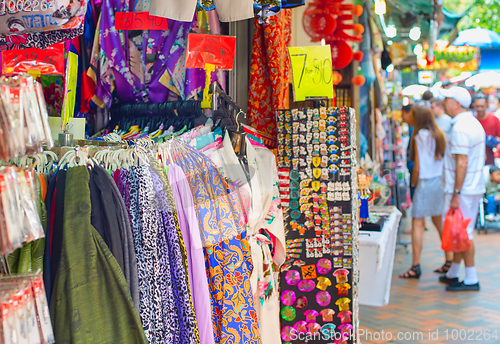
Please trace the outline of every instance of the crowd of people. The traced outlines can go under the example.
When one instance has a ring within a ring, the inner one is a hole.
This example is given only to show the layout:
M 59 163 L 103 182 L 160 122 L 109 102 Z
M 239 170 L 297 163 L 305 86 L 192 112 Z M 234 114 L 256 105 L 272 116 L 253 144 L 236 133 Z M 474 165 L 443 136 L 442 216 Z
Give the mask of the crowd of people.
M 412 267 L 406 272 L 400 275 L 401 278 L 419 278 L 421 274 L 420 259 L 423 243 L 423 237 L 426 227 L 426 219 L 430 217 L 441 238 L 443 231 L 443 220 L 449 211 L 453 212 L 460 209 L 464 219 L 471 219 L 466 230 L 472 243 L 469 249 L 463 252 L 445 252 L 445 263 L 433 272 L 444 274 L 438 280 L 445 284 L 448 291 L 479 291 L 480 287 L 474 260 L 474 249 L 473 235 L 480 203 L 486 196 L 486 219 L 491 220 L 497 219 L 500 202 L 500 169 L 495 166 L 495 149 L 499 145 L 500 131 L 500 121 L 496 114 L 488 112 L 487 98 L 480 93 L 473 97 L 467 89 L 456 86 L 442 88 L 436 97 L 429 91 L 425 92 L 421 101 L 403 107 L 403 119 L 410 127 L 410 139 L 408 153 L 408 167 L 411 177 L 410 187 L 412 202 L 412 242 L 413 254 Z M 459 281 L 459 271 L 463 260 L 465 267 L 465 279 Z M 485 166 L 489 168 L 490 179 L 485 178 Z

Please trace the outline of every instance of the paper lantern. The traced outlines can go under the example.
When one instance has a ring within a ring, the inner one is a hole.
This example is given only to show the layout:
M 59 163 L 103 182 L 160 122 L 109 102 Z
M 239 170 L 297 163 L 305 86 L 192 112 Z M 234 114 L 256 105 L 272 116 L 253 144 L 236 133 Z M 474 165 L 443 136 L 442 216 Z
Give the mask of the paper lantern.
M 359 24 L 355 24 L 354 29 L 355 34 L 358 36 L 363 34 L 365 30 L 363 26 L 364 25 Z
M 353 10 L 353 12 L 354 16 L 358 17 L 362 15 L 363 11 L 363 7 L 360 5 L 356 5 Z
M 353 60 L 359 62 L 361 62 L 363 59 L 364 53 L 362 51 L 358 51 L 353 54 Z
M 341 74 L 337 71 L 333 71 L 332 74 L 332 82 L 334 86 L 339 85 L 343 78 Z
M 342 69 L 348 66 L 351 62 L 353 58 L 353 53 L 352 49 L 349 44 L 344 41 L 331 41 L 326 43 L 331 45 L 333 69 Z
M 361 75 L 356 75 L 358 76 L 353 77 L 351 81 L 352 81 L 353 84 L 357 86 L 361 86 L 364 85 L 365 81 L 365 77 Z

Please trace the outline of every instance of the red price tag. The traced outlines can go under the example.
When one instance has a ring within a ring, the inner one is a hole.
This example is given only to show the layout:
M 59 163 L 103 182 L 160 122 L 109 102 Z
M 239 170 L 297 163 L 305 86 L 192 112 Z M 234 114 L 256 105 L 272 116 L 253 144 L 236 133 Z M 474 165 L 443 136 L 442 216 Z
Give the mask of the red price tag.
M 150 16 L 148 12 L 115 12 L 115 28 L 119 30 L 168 30 L 168 27 L 166 18 L 159 17 L 155 16 Z
M 38 49 L 34 48 L 13 50 L 7 50 L 2 53 L 2 74 L 13 74 L 24 73 L 29 71 L 47 75 L 65 75 L 64 64 L 64 43 L 57 43 L 45 49 Z
M 233 68 L 235 52 L 236 37 L 232 36 L 209 35 L 203 34 L 194 34 L 190 33 L 188 36 L 186 62 L 185 64 L 186 68 L 203 68 L 207 63 L 215 65 L 215 69 L 223 69 L 230 70 Z

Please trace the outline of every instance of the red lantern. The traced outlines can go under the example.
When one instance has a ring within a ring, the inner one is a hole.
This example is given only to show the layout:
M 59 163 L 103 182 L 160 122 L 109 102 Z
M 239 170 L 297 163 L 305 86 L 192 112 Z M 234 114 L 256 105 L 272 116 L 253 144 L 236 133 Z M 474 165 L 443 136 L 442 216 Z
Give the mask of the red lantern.
M 363 7 L 360 5 L 356 5 L 354 8 L 353 12 L 354 16 L 358 17 L 362 15 L 363 11 Z
M 359 24 L 355 24 L 354 29 L 355 34 L 358 36 L 363 34 L 365 29 L 364 29 L 363 25 Z
M 333 71 L 332 74 L 332 82 L 334 86 L 339 85 L 343 78 L 341 74 L 337 71 Z
M 359 62 L 361 62 L 363 59 L 364 53 L 362 51 L 358 51 L 353 54 L 353 60 Z
M 365 77 L 361 75 L 356 75 L 358 76 L 353 77 L 351 81 L 352 81 L 353 84 L 357 86 L 361 86 L 364 85 L 365 81 Z
M 351 62 L 353 58 L 353 53 L 352 49 L 349 44 L 344 41 L 331 41 L 326 43 L 331 45 L 333 69 L 342 69 L 348 66 Z

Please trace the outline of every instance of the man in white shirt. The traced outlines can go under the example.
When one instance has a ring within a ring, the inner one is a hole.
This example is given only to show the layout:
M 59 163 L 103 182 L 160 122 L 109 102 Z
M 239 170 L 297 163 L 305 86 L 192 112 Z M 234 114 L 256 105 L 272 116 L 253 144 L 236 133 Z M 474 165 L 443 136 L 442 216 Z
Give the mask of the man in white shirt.
M 446 114 L 445 115 L 444 107 L 441 100 L 437 98 L 433 98 L 432 100 L 431 98 L 431 109 L 435 117 L 436 122 L 440 128 L 445 134 L 448 138 L 451 127 L 451 123 L 452 121 L 451 117 Z
M 452 123 L 444 160 L 444 188 L 445 196 L 443 218 L 449 210 L 461 209 L 464 219 L 471 219 L 467 229 L 470 239 L 472 240 L 480 202 L 485 191 L 485 185 L 483 171 L 485 160 L 485 131 L 479 122 L 468 109 L 471 103 L 471 96 L 465 88 L 459 87 L 452 87 L 441 92 L 445 99 L 443 103 L 447 113 L 452 119 Z M 467 251 L 455 253 L 452 265 L 445 276 L 440 277 L 440 281 L 447 284 L 446 291 L 478 291 L 480 287 L 474 262 L 474 243 Z M 460 264 L 463 259 L 465 263 L 466 277 L 461 283 L 458 279 Z

